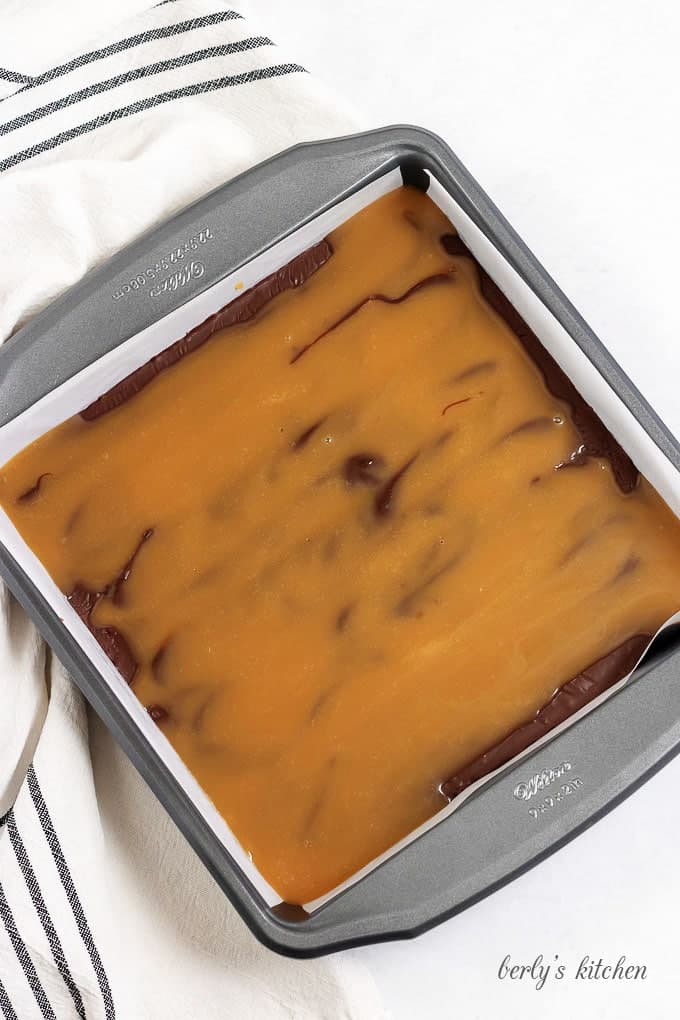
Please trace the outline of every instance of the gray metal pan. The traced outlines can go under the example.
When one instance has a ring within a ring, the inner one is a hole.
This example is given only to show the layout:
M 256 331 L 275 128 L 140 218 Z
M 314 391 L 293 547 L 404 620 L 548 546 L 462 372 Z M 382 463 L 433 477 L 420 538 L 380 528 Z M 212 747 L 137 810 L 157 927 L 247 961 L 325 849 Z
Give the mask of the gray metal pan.
M 413 936 L 468 906 L 550 854 L 616 804 L 680 750 L 680 636 L 671 631 L 651 653 L 633 681 L 603 705 L 482 788 L 454 813 L 314 913 L 268 906 L 213 833 L 199 811 L 114 696 L 95 667 L 6 549 L 0 545 L 0 572 L 91 703 L 256 936 L 272 949 L 293 956 L 312 956 L 368 942 Z M 346 138 L 294 147 L 229 182 L 138 240 L 81 281 L 0 348 L 0 427 L 54 388 L 116 346 L 232 272 L 277 241 L 383 173 L 399 167 L 406 182 L 426 187 L 426 169 L 442 184 L 562 324 L 675 467 L 680 471 L 680 446 L 594 334 L 449 148 L 437 137 L 419 128 L 397 126 Z M 216 242 L 201 247 L 202 275 L 176 290 L 166 290 L 152 298 L 144 286 L 117 303 L 112 295 L 172 250 L 181 248 L 207 226 Z M 550 769 L 565 773 L 528 801 L 517 796 L 516 784 Z

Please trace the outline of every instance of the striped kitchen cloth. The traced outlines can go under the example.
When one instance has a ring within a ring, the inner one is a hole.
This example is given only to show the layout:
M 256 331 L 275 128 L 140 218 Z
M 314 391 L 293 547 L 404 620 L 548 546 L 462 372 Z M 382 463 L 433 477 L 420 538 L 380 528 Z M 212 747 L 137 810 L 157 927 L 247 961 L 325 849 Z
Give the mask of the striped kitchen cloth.
M 7 1020 L 213 1020 L 217 1018 L 378 1020 L 384 1013 L 373 983 L 353 954 L 319 961 L 290 961 L 265 950 L 255 941 L 143 782 L 84 702 L 6 589 L 0 585 L 0 1011 Z M 235 174 L 294 142 L 353 131 L 356 122 L 325 89 L 228 4 L 214 0 L 170 0 L 143 11 L 138 0 L 98 3 L 0 0 L 0 342 L 89 269 L 153 224 Z

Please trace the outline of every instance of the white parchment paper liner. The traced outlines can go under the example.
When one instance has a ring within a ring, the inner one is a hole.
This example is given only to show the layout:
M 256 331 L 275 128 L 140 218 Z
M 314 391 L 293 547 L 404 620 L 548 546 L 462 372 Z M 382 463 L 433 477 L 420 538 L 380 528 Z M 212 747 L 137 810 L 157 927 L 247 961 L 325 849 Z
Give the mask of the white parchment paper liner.
M 35 439 L 79 411 L 134 370 L 254 284 L 327 235 L 335 227 L 375 199 L 401 185 L 401 175 L 396 169 L 357 192 L 206 291 L 144 330 L 53 391 L 0 430 L 0 466 Z M 439 183 L 433 179 L 428 193 L 447 215 L 473 253 L 510 300 L 638 467 L 680 517 L 680 475 L 558 322 Z M 239 841 L 83 623 L 0 508 L 0 539 L 89 657 L 106 684 L 182 786 L 223 845 L 270 906 L 282 899 L 263 877 Z M 314 911 L 445 818 L 491 778 L 511 767 L 603 702 L 630 680 L 630 674 L 503 766 L 473 784 L 447 806 L 339 886 L 305 906 L 308 911 Z M 680 620 L 680 610 L 658 632 Z M 135 300 L 135 291 L 129 292 L 123 300 Z M 111 295 L 112 316 L 116 309 Z

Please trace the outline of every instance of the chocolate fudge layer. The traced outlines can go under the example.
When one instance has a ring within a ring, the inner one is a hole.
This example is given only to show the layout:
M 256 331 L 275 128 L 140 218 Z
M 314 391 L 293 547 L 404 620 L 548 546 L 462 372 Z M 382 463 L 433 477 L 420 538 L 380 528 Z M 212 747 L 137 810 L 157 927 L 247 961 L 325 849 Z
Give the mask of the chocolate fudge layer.
M 530 741 L 631 668 L 647 637 L 680 606 L 680 523 L 569 385 L 468 254 L 441 211 L 423 193 L 404 187 L 379 200 L 84 410 L 28 447 L 0 471 L 0 503 L 215 803 L 265 878 L 290 903 L 304 903 L 333 887 L 421 823 L 508 752 L 508 739 Z

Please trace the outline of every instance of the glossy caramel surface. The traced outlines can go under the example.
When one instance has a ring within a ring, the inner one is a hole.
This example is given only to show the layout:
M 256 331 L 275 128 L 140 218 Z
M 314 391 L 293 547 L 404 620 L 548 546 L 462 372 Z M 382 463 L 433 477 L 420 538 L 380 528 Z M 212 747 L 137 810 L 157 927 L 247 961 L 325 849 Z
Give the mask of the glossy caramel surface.
M 250 321 L 221 331 L 120 406 L 89 423 L 77 415 L 31 445 L 0 471 L 0 502 L 64 593 L 98 592 L 90 624 L 123 634 L 136 664 L 132 685 L 270 883 L 289 902 L 304 903 L 333 887 L 444 806 L 438 784 L 538 710 L 560 685 L 631 635 L 654 630 L 680 606 L 680 523 L 643 478 L 628 495 L 616 485 L 608 460 L 594 459 L 565 468 L 581 443 L 566 404 L 552 396 L 516 336 L 480 294 L 477 268 L 469 257 L 447 254 L 439 238 L 453 229 L 438 208 L 422 193 L 403 187 L 375 203 L 329 235 L 333 254 L 303 285 L 280 294 Z

